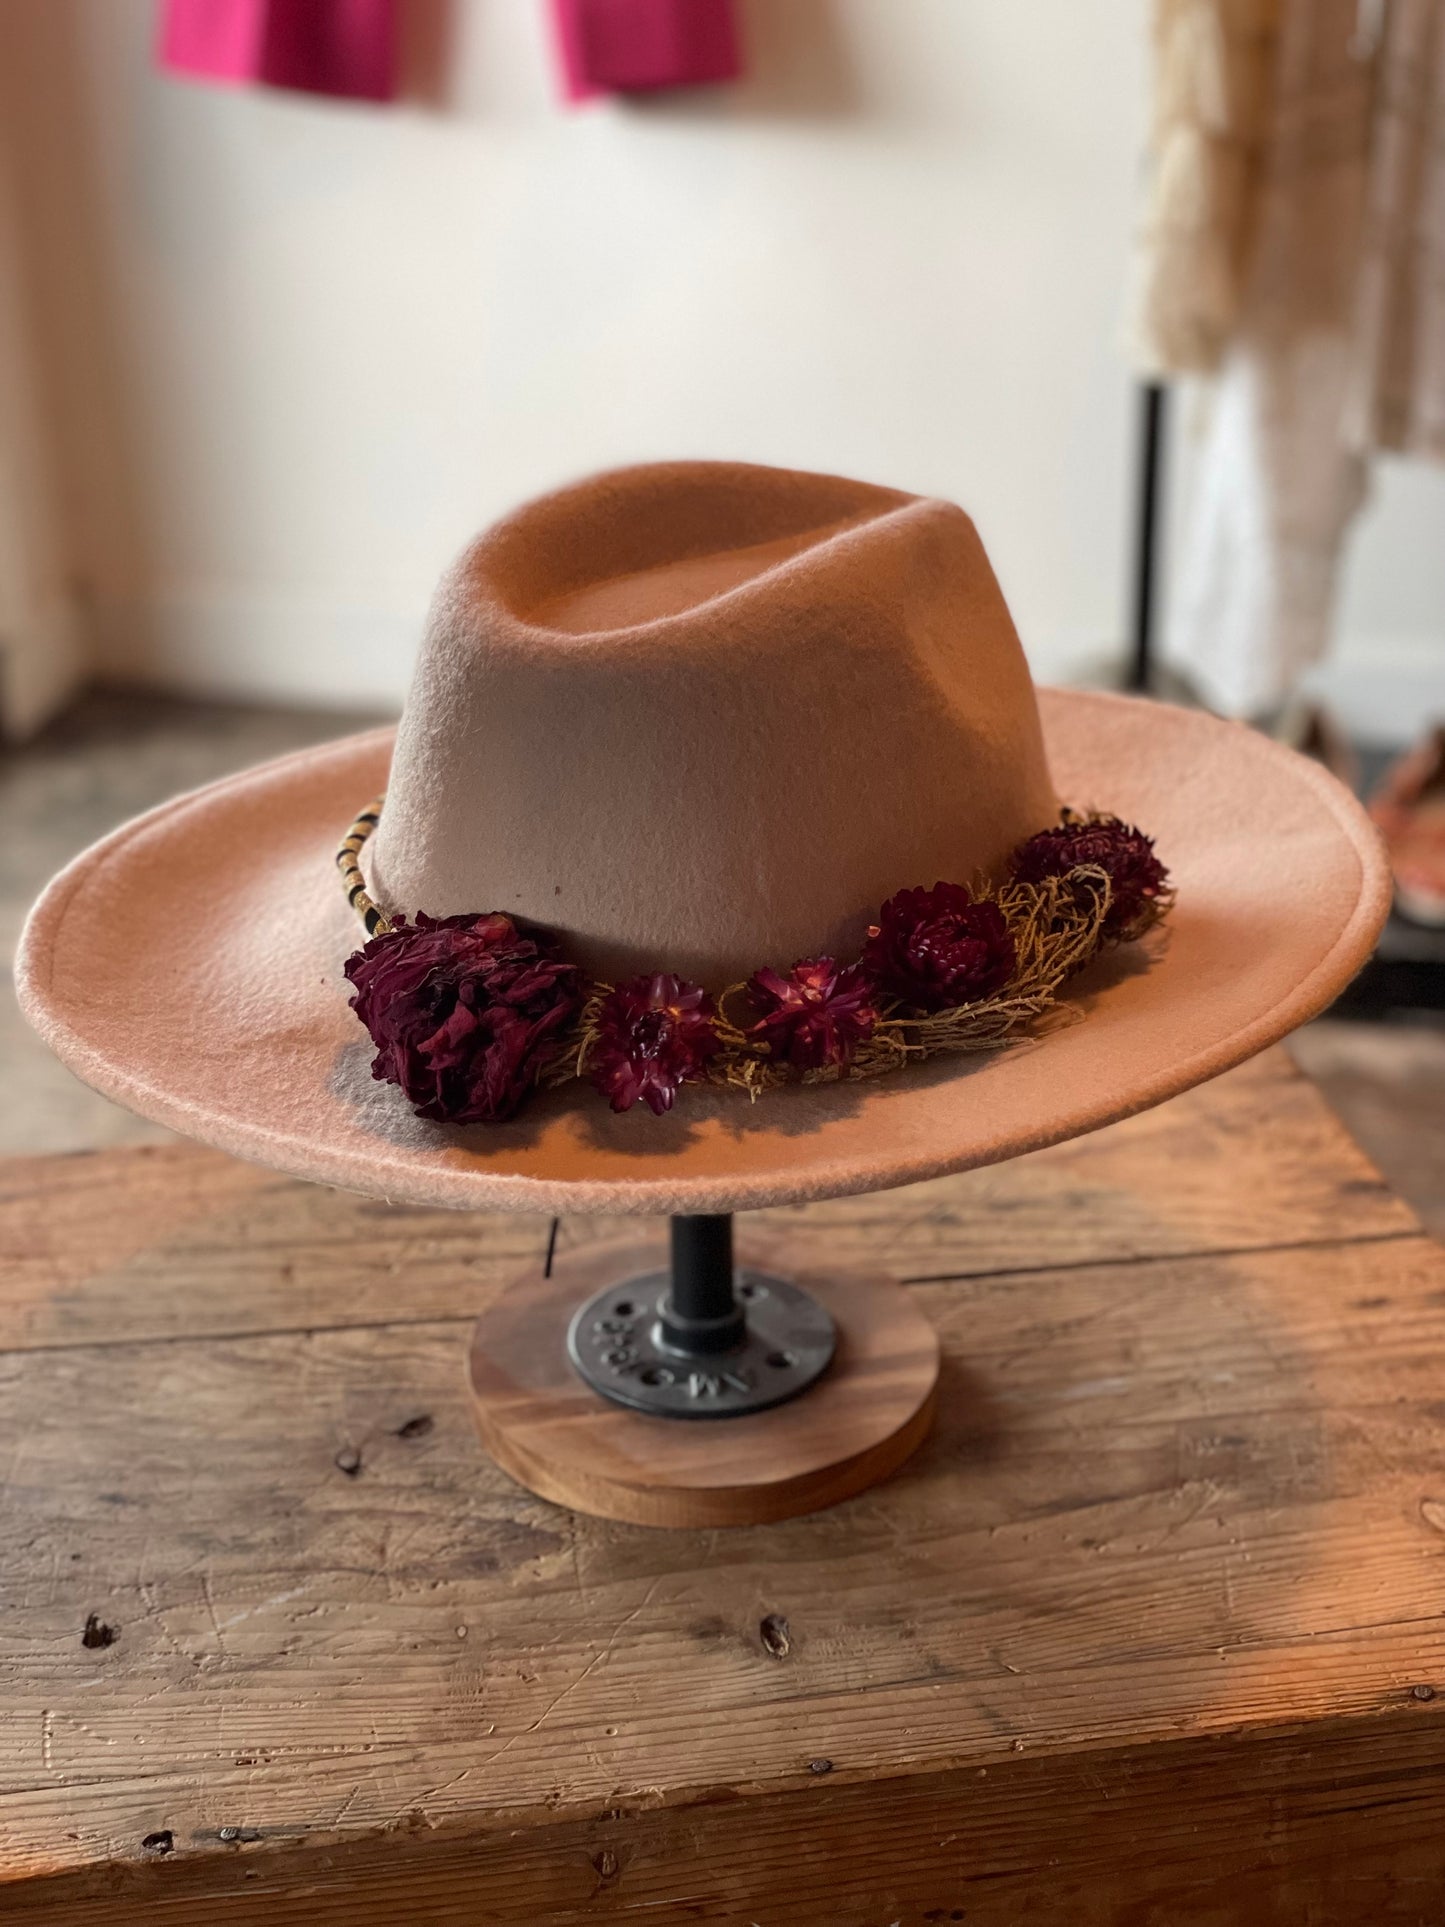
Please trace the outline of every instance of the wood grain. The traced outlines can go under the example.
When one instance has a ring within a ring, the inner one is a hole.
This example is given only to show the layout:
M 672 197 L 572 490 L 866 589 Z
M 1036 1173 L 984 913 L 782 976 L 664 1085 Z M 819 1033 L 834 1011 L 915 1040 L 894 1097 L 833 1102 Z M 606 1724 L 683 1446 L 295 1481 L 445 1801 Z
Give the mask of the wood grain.
M 1445 1259 L 1383 1190 L 1314 1095 L 1275 1061 L 1100 1136 L 1082 1163 L 1038 1157 L 1035 1196 L 963 1204 L 953 1181 L 776 1218 L 798 1249 L 935 1276 L 912 1293 L 944 1342 L 936 1432 L 893 1481 L 829 1511 L 781 1525 L 664 1533 L 577 1516 L 523 1493 L 477 1449 L 461 1361 L 473 1314 L 515 1262 L 452 1240 L 467 1218 L 375 1217 L 386 1264 L 366 1271 L 348 1200 L 249 1174 L 199 1151 L 9 1165 L 0 1333 L 0 1916 L 57 1926 L 552 1927 L 608 1918 L 794 1927 L 1033 1921 L 1147 1927 L 1404 1927 L 1445 1913 Z M 417 1299 L 406 1298 L 408 1240 L 418 1259 Z M 94 1199 L 117 1213 L 107 1241 Z
M 542 1269 L 548 1223 L 527 1216 L 425 1211 L 295 1182 L 192 1146 L 166 1145 L 87 1155 L 0 1161 L 0 1223 L 6 1267 L 0 1302 L 0 1348 L 156 1340 L 473 1316 L 528 1262 Z M 1419 1227 L 1279 1050 L 1157 1109 L 1093 1135 L 1001 1165 L 894 1191 L 748 1215 L 742 1222 L 810 1268 L 836 1264 L 916 1279 L 1332 1241 L 1346 1212 L 1351 1237 L 1391 1236 Z M 560 1248 L 627 1234 L 608 1220 L 565 1219 Z
M 788 1273 L 833 1315 L 838 1349 L 827 1374 L 802 1397 L 752 1416 L 692 1423 L 634 1413 L 597 1396 L 573 1371 L 566 1354 L 567 1327 L 579 1303 L 667 1265 L 665 1242 L 613 1241 L 566 1254 L 547 1281 L 526 1276 L 500 1295 L 474 1328 L 468 1359 L 474 1411 L 482 1440 L 496 1463 L 536 1495 L 599 1517 L 657 1527 L 733 1527 L 782 1521 L 841 1502 L 890 1477 L 922 1443 L 933 1420 L 939 1365 L 938 1335 L 905 1290 L 890 1278 L 848 1272 Z M 738 1262 L 764 1272 L 780 1270 L 771 1249 L 752 1241 L 741 1248 Z
M 1435 1927 L 1445 1886 L 1445 1797 L 1437 1720 L 1405 1710 L 1372 1720 L 1232 1743 L 1187 1738 L 1165 1747 L 1102 1749 L 1075 1758 L 1010 1756 L 985 1767 L 874 1781 L 821 1773 L 760 1799 L 719 1788 L 684 1806 L 623 1801 L 590 1820 L 544 1820 L 523 1829 L 465 1836 L 412 1815 L 362 1843 L 299 1839 L 269 1851 L 246 1842 L 231 1848 L 233 1880 L 221 1894 L 204 1862 L 175 1854 L 158 1873 L 113 1881 L 101 1912 L 72 1877 L 34 1882 L 7 1917 L 54 1927 L 183 1922 L 183 1927 L 371 1927 L 589 1927 L 597 1921 L 728 1923 L 738 1927 L 926 1927 L 963 1921 L 970 1927 L 1351 1927 Z

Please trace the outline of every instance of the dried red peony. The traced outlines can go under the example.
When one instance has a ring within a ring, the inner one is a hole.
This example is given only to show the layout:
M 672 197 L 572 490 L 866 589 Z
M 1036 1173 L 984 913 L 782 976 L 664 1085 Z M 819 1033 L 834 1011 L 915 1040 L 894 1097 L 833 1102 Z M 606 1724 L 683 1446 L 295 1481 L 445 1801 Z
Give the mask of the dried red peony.
M 869 1038 L 878 1020 L 877 986 L 860 963 L 841 967 L 830 957 L 798 961 L 786 977 L 766 967 L 749 979 L 748 990 L 762 1016 L 747 1032 L 751 1039 L 770 1044 L 773 1059 L 803 1070 L 849 1064 L 858 1044 Z
M 712 998 L 701 988 L 669 973 L 640 976 L 609 991 L 599 1006 L 590 1065 L 593 1084 L 619 1113 L 641 1100 L 658 1116 L 671 1108 L 681 1083 L 697 1077 L 721 1046 L 714 1027 L 715 1008 Z
M 377 1047 L 372 1077 L 399 1085 L 421 1116 L 455 1125 L 510 1118 L 535 1082 L 546 1045 L 571 1021 L 581 1002 L 577 967 L 556 959 L 546 942 L 522 936 L 506 915 L 463 915 L 434 919 L 422 913 L 412 925 L 398 917 L 391 930 L 370 940 L 346 962 L 345 975 L 356 988 L 351 1003 Z
M 864 946 L 863 962 L 886 991 L 921 1010 L 936 1011 L 977 1001 L 1004 986 L 1017 964 L 1015 941 L 998 906 L 990 901 L 975 901 L 966 886 L 940 882 L 931 889 L 917 888 L 900 891 L 884 904 Z
M 1108 940 L 1126 940 L 1147 926 L 1147 912 L 1168 887 L 1168 871 L 1153 853 L 1153 838 L 1109 815 L 1087 820 L 1066 815 L 1063 825 L 1037 833 L 1016 850 L 1011 873 L 1018 882 L 1038 883 L 1086 864 L 1103 868 L 1111 880 L 1111 900 L 1101 933 Z

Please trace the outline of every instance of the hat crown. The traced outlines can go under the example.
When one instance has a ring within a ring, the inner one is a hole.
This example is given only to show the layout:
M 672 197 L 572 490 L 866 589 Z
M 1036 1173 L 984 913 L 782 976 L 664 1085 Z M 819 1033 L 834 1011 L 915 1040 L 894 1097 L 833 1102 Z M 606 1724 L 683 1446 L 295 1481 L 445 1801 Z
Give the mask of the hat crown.
M 374 893 L 393 914 L 502 911 L 555 929 L 590 971 L 611 978 L 668 968 L 716 989 L 766 963 L 782 969 L 803 956 L 854 954 L 878 903 L 901 886 L 999 873 L 1011 849 L 1056 816 L 1031 677 L 1005 604 L 971 520 L 954 505 L 830 476 L 727 463 L 676 463 L 613 471 L 531 503 L 479 538 L 442 583 L 429 619 L 370 862 Z

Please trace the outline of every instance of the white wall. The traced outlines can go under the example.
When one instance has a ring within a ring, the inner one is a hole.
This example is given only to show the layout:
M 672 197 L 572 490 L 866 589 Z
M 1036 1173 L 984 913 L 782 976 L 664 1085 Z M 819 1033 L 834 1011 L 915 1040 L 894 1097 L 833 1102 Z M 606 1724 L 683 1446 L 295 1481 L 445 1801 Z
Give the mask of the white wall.
M 961 499 L 979 521 L 1037 668 L 1050 675 L 1117 645 L 1125 623 L 1133 421 L 1131 382 L 1116 345 L 1145 107 L 1144 0 L 751 0 L 744 8 L 753 79 L 713 94 L 568 110 L 560 104 L 540 0 L 411 0 L 412 79 L 426 97 L 389 110 L 179 83 L 150 68 L 151 0 L 0 0 L 0 18 L 48 13 L 49 54 L 75 68 L 93 205 L 57 208 L 56 225 L 100 258 L 100 291 L 57 319 L 57 350 L 80 367 L 68 449 L 84 569 L 108 668 L 203 690 L 394 702 L 404 689 L 419 620 L 435 576 L 473 530 L 527 494 L 606 463 L 662 455 L 726 455 L 837 469 Z M 1414 553 L 1445 501 L 1438 487 L 1370 531 L 1348 604 L 1353 639 L 1445 629 L 1441 571 Z
M 10 146 L 0 138 L 0 737 L 25 737 L 65 704 L 83 677 L 84 649 L 79 613 L 70 578 L 66 518 L 61 507 L 52 418 L 42 374 L 44 364 L 25 266 L 26 248 Z M 4 130 L 3 100 L 0 96 L 0 137 Z
M 1388 742 L 1415 735 L 1430 720 L 1445 720 L 1445 469 L 1389 457 L 1376 464 L 1369 501 L 1350 548 L 1345 569 L 1336 649 L 1311 679 L 1364 739 Z
M 31 137 L 39 121 L 34 90 L 5 53 L 6 14 L 0 10 L 0 737 L 25 737 L 65 704 L 85 675 L 87 643 L 75 581 L 72 519 L 63 484 L 64 465 L 57 443 L 57 365 L 44 346 L 50 307 L 30 266 L 45 250 L 30 192 L 33 156 Z

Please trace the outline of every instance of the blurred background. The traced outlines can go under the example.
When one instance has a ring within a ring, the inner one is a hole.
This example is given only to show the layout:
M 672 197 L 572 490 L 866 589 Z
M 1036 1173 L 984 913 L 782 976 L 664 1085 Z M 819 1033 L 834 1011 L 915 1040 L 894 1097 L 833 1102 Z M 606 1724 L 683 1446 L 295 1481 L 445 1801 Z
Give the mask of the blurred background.
M 117 819 L 184 786 L 399 708 L 431 587 L 470 535 L 521 499 L 593 469 L 638 458 L 720 456 L 840 471 L 961 501 L 978 522 L 1039 679 L 1149 685 L 1285 733 L 1371 792 L 1408 875 L 1385 954 L 1339 1018 L 1306 1035 L 1300 1053 L 1423 1210 L 1445 1214 L 1445 754 L 1430 733 L 1445 714 L 1445 29 L 1438 0 L 725 0 L 0 0 L 0 702 L 7 956 L 26 903 L 58 863 Z M 154 1133 L 70 1083 L 4 1002 L 7 1149 L 71 1148 Z

